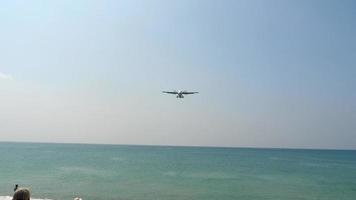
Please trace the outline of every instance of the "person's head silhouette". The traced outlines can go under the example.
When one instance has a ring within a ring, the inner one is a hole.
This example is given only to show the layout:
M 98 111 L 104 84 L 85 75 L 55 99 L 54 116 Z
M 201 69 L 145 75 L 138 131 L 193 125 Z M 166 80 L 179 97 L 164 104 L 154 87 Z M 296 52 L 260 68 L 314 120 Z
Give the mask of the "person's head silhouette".
M 28 189 L 24 188 L 17 188 L 17 189 L 14 194 L 13 197 L 13 199 L 11 200 L 30 200 L 30 191 Z

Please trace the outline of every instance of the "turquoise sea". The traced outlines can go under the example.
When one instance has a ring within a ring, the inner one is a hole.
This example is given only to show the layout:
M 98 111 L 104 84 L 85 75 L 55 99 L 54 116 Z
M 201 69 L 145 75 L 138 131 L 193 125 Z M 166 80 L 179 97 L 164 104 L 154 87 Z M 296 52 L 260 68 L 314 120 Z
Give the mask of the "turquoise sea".
M 356 200 L 356 151 L 336 150 L 303 150 L 281 149 L 227 148 L 186 147 L 142 146 L 110 145 L 64 144 L 12 143 L 0 143 L 0 200 L 12 198 L 14 184 L 31 188 L 31 196 L 36 199 L 72 200 L 76 195 L 86 200 L 209 200 L 230 200 L 234 199 L 249 200 L 314 200 L 318 199 L 327 200 Z

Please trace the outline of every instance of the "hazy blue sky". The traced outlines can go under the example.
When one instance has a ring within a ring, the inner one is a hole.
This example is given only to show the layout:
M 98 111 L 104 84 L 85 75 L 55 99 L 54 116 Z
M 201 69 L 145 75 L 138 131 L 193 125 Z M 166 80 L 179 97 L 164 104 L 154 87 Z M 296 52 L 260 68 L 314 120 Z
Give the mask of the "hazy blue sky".
M 356 1 L 300 0 L 251 0 L 246 1 L 230 0 L 183 0 L 71 1 L 9 1 L 0 1 L 0 141 L 76 142 L 136 144 L 191 145 L 320 148 L 356 148 Z M 181 99 L 160 92 L 172 89 L 196 90 L 201 93 Z

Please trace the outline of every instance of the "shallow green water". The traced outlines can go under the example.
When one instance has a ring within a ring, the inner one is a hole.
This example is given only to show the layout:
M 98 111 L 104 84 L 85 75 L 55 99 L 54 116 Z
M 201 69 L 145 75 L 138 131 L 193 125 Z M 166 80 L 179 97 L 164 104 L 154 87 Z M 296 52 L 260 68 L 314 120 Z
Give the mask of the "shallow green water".
M 217 199 L 221 200 L 232 199 L 252 200 L 261 199 L 281 200 L 291 199 L 302 200 L 323 199 L 354 200 L 356 196 L 356 151 L 308 150 L 225 148 L 173 147 L 102 145 L 52 144 L 17 143 L 0 143 L 0 200 L 12 194 L 14 184 L 31 188 L 32 196 L 36 198 L 65 199 L 73 199 L 76 195 L 85 199 L 108 200 L 112 199 L 143 200 L 182 200 L 187 199 L 202 200 Z

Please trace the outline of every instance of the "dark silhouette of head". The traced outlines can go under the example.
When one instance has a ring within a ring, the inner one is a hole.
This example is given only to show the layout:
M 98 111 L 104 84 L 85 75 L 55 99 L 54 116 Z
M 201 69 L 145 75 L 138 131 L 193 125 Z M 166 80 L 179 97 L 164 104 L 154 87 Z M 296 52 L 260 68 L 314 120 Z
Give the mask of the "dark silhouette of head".
M 30 200 L 30 191 L 28 189 L 24 188 L 17 188 L 17 189 L 14 194 L 13 197 L 13 199 L 11 200 Z

